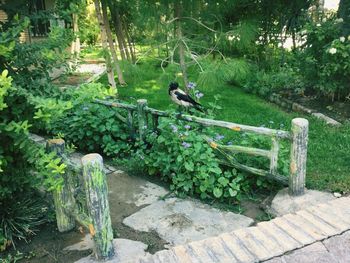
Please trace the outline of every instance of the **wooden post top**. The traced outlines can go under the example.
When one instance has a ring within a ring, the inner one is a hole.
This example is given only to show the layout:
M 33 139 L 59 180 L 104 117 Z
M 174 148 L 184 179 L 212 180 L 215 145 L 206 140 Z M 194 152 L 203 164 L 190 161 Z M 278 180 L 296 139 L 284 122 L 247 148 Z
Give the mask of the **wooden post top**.
M 101 155 L 97 153 L 93 153 L 85 155 L 81 158 L 82 165 L 86 165 L 90 164 L 95 165 L 93 164 L 98 164 L 102 165 L 103 163 L 103 159 Z
M 147 104 L 147 100 L 145 99 L 138 99 L 137 102 L 139 104 Z
M 47 140 L 47 142 L 49 145 L 53 145 L 53 144 L 57 145 L 61 145 L 66 143 L 65 142 L 63 139 L 59 138 L 57 139 L 51 139 Z
M 303 118 L 295 118 L 292 120 L 292 124 L 299 126 L 308 126 L 309 122 L 307 119 Z

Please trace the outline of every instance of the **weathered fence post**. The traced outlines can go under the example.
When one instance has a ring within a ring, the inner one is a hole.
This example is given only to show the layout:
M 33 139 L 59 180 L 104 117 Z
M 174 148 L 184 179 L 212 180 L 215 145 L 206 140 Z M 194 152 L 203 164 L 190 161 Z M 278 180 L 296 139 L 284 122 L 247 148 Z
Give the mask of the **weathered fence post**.
M 296 118 L 292 120 L 291 130 L 292 132 L 292 141 L 290 163 L 290 167 L 289 190 L 289 194 L 294 196 L 303 194 L 305 189 L 306 164 L 307 156 L 308 131 L 309 122 L 305 119 L 301 118 Z
M 56 216 L 57 225 L 59 232 L 63 232 L 71 230 L 75 227 L 75 219 L 71 216 L 66 213 L 64 206 L 73 202 L 74 202 L 73 192 L 71 191 L 67 176 L 67 172 L 63 176 L 64 181 L 61 188 L 54 191 L 53 194 Z M 47 141 L 46 146 L 47 151 L 56 152 L 57 156 L 62 157 L 65 147 L 65 143 L 63 139 L 52 139 Z
M 127 123 L 129 129 L 130 137 L 133 141 L 135 138 L 135 132 L 134 128 L 133 124 L 134 126 L 133 116 L 133 112 L 132 110 L 128 110 Z
M 146 115 L 144 110 L 147 105 L 147 100 L 143 99 L 138 99 L 140 100 L 137 100 L 138 122 L 139 122 L 139 135 L 141 142 L 144 138 L 146 129 L 147 129 L 146 120 Z
M 92 224 L 90 228 L 90 233 L 92 234 L 96 248 L 96 255 L 97 259 L 108 259 L 112 258 L 114 254 L 113 239 L 113 232 L 111 222 L 108 199 L 108 191 L 105 173 L 103 169 L 103 160 L 100 154 L 89 154 L 82 157 L 84 184 L 86 193 L 87 205 Z
M 270 157 L 270 172 L 272 175 L 276 175 L 278 171 L 278 162 L 279 144 L 278 140 L 276 137 L 272 137 L 272 143 Z

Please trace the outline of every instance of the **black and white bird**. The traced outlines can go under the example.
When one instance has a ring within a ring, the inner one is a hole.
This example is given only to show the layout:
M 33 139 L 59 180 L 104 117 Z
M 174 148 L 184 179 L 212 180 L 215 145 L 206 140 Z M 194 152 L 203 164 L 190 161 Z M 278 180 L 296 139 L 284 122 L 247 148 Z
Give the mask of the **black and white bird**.
M 184 91 L 179 88 L 179 84 L 176 82 L 171 82 L 169 86 L 169 90 L 168 91 L 172 101 L 178 105 L 183 107 L 188 108 L 192 107 L 199 111 L 203 112 L 202 105 L 197 102 L 189 95 Z

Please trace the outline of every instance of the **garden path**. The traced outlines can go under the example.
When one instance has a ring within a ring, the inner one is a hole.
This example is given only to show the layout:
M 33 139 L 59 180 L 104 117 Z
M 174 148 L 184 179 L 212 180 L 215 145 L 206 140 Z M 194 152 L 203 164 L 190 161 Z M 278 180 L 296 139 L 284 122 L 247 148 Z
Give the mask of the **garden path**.
M 350 262 L 350 197 L 343 197 L 315 206 L 309 207 L 304 210 L 300 210 L 293 214 L 289 214 L 279 217 L 267 222 L 262 222 L 253 227 L 245 228 L 219 235 L 216 237 L 194 242 L 184 245 L 174 247 L 168 250 L 160 251 L 153 255 L 149 255 L 136 262 L 142 263 L 165 262 L 169 263 L 174 262 L 262 262 L 268 260 L 267 262 L 272 263 L 303 262 L 303 263 L 314 262 Z
M 115 243 L 117 255 L 111 262 L 232 262 L 258 262 L 267 260 L 272 263 L 276 262 L 320 262 L 321 257 L 326 262 L 349 262 L 350 249 L 348 245 L 350 241 L 350 197 L 345 197 L 312 207 L 265 222 L 260 223 L 251 227 L 253 220 L 247 217 L 217 210 L 193 200 L 182 200 L 169 196 L 166 189 L 149 182 L 145 179 L 131 176 L 110 166 L 106 166 L 106 171 L 108 175 L 109 197 L 113 227 L 123 232 L 126 225 L 135 230 L 136 234 L 132 239 L 145 241 L 146 245 L 139 242 L 131 244 L 136 241 L 116 239 Z M 145 251 L 149 239 L 141 237 L 145 231 L 156 237 L 161 244 L 153 252 L 157 251 L 162 245 L 170 249 L 162 250 L 152 255 Z M 82 242 L 74 247 L 91 248 L 90 236 L 86 236 Z M 80 259 L 79 262 L 94 262 L 91 257 Z M 73 158 L 79 164 L 81 156 L 77 153 Z M 130 247 L 138 247 L 138 249 L 130 251 Z M 236 223 L 243 220 L 233 227 L 232 222 Z
M 113 227 L 119 230 L 122 224 L 135 230 L 139 234 L 131 239 L 140 240 L 141 233 L 154 232 L 164 240 L 163 245 L 169 249 L 159 251 L 152 255 L 146 251 L 149 240 L 145 239 L 145 243 L 117 238 L 114 242 L 117 254 L 111 262 L 134 262 L 145 263 L 162 262 L 166 263 L 177 262 L 265 262 L 272 263 L 307 262 L 350 262 L 350 197 L 343 197 L 303 209 L 294 213 L 285 215 L 266 222 L 261 222 L 252 227 L 253 220 L 244 216 L 218 210 L 191 199 L 178 199 L 171 196 L 166 189 L 150 182 L 143 178 L 128 175 L 112 166 L 106 165 L 105 170 L 108 175 L 109 199 Z M 91 238 L 87 235 L 83 241 L 66 249 L 88 249 L 92 248 Z M 75 152 L 70 159 L 79 166 L 82 155 Z M 89 256 L 78 261 L 79 263 L 96 262 Z M 37 142 L 41 137 L 36 137 Z

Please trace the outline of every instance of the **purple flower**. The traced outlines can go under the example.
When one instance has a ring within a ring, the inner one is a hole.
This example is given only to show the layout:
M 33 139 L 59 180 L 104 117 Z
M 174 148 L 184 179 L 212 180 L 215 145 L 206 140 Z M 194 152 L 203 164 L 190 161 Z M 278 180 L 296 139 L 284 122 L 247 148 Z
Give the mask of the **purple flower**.
M 177 133 L 178 129 L 176 125 L 172 124 L 170 125 L 173 132 L 176 133 Z
M 199 99 L 204 96 L 204 94 L 200 92 L 198 92 L 194 95 Z
M 228 143 L 227 141 L 227 145 L 232 145 L 233 144 L 230 140 Z
M 191 147 L 191 144 L 186 142 L 183 142 L 182 145 L 184 148 L 188 148 Z
M 189 129 L 192 127 L 189 125 L 185 125 L 184 128 L 188 130 Z
M 89 107 L 85 106 L 86 107 L 83 107 L 84 112 L 85 111 L 89 110 Z
M 189 82 L 187 86 L 189 89 L 194 89 L 196 87 L 196 83 L 192 82 Z
M 217 134 L 215 138 L 215 140 L 219 141 L 220 140 L 224 139 L 224 136 L 219 134 Z

